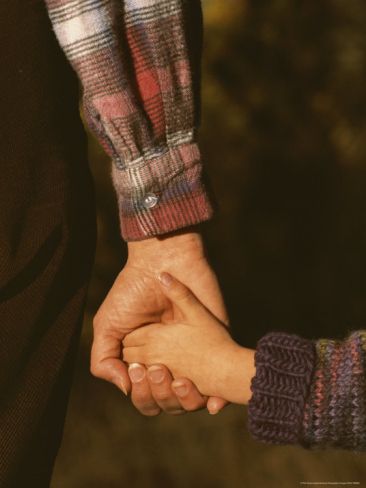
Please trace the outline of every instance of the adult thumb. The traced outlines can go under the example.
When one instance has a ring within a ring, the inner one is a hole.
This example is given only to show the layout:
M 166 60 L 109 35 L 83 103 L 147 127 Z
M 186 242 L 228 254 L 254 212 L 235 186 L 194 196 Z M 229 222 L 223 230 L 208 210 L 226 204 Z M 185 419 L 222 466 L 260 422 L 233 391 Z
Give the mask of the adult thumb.
M 121 341 L 114 337 L 106 334 L 98 329 L 94 331 L 94 338 L 91 351 L 90 371 L 94 376 L 114 384 L 127 395 L 131 387 L 130 381 L 126 365 L 121 358 Z

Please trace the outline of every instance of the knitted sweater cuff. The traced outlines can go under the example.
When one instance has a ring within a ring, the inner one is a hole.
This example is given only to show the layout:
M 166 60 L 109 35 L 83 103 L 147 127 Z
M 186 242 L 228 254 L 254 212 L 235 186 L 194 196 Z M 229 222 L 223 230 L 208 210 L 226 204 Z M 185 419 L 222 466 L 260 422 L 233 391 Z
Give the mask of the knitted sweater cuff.
M 316 348 L 317 360 L 309 395 L 306 401 L 304 414 L 302 447 L 313 449 L 338 448 L 360 451 L 366 451 L 366 404 L 365 400 L 366 384 L 366 331 L 360 330 L 347 333 L 347 337 L 343 340 L 320 339 L 316 341 Z
M 264 336 L 258 341 L 255 356 L 256 373 L 252 380 L 251 385 L 252 396 L 248 404 L 248 429 L 254 439 L 273 444 L 292 444 L 297 443 L 301 440 L 305 403 L 308 393 L 316 361 L 315 345 L 312 341 L 301 338 L 295 335 L 278 332 L 273 332 Z

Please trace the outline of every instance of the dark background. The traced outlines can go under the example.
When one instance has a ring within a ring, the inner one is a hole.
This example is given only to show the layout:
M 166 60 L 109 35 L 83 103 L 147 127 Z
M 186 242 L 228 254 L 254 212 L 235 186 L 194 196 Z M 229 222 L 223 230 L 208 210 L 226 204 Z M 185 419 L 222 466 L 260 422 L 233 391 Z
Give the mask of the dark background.
M 244 345 L 254 347 L 260 336 L 273 329 L 294 332 L 309 338 L 327 337 L 342 338 L 350 330 L 364 327 L 366 320 L 365 280 L 366 272 L 366 3 L 362 0 L 323 0 L 300 2 L 285 0 L 207 0 L 203 2 L 205 22 L 203 77 L 203 109 L 200 139 L 203 158 L 220 206 L 220 212 L 204 228 L 209 255 L 220 279 L 230 314 L 234 335 Z M 126 248 L 120 237 L 115 198 L 109 175 L 110 163 L 94 139 L 90 136 L 90 160 L 97 188 L 99 240 L 95 268 L 90 290 L 82 340 L 63 443 L 56 468 L 53 488 L 109 488 L 120 487 L 183 488 L 295 487 L 302 481 L 322 482 L 329 481 L 366 483 L 365 455 L 339 451 L 309 452 L 293 446 L 278 447 L 255 443 L 246 432 L 246 409 L 232 405 L 215 418 L 201 412 L 181 417 L 144 418 L 117 389 L 91 377 L 88 371 L 92 317 L 126 259 Z

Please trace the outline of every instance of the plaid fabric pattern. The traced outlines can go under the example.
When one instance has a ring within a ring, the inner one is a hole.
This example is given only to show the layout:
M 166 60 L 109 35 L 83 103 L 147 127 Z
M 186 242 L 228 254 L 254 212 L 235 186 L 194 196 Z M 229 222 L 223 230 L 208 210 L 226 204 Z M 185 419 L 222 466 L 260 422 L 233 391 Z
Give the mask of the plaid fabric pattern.
M 202 16 L 200 0 L 45 0 L 54 31 L 63 50 L 79 77 L 83 90 L 82 105 L 85 121 L 112 160 L 112 177 L 118 198 L 122 236 L 126 240 L 139 240 L 171 231 L 207 220 L 212 216 L 213 207 L 203 180 L 203 168 L 196 134 L 200 116 L 200 62 L 202 42 Z M 152 194 L 154 205 L 147 203 Z

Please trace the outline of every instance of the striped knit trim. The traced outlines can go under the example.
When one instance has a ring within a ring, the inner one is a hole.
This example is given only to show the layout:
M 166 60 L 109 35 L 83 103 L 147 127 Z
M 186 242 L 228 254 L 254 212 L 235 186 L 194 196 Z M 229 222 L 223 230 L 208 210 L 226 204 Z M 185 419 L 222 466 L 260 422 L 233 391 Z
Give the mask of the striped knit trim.
M 356 331 L 349 334 L 345 341 L 321 339 L 316 342 L 316 348 L 317 358 L 313 382 L 305 406 L 301 444 L 305 447 L 312 448 L 340 448 L 358 451 L 366 450 L 366 331 Z
M 255 356 L 256 373 L 251 383 L 252 396 L 248 404 L 248 429 L 255 440 L 275 444 L 293 444 L 298 442 L 301 434 L 304 407 L 315 364 L 315 348 L 313 342 L 294 335 L 278 332 L 273 332 L 264 336 L 258 341 Z

